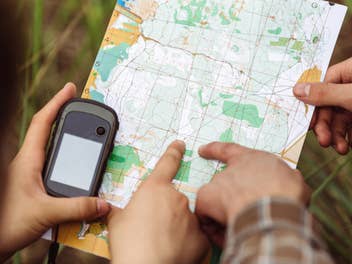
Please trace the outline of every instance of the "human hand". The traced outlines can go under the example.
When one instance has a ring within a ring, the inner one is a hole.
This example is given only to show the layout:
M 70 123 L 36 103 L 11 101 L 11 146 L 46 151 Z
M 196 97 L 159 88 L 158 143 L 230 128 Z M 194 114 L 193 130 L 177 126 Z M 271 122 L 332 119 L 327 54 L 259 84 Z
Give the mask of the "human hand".
M 301 203 L 306 203 L 310 196 L 310 192 L 299 171 L 291 169 L 286 163 L 274 155 L 266 152 L 252 150 L 236 144 L 220 143 L 215 142 L 204 146 L 199 149 L 199 154 L 206 159 L 218 160 L 224 162 L 227 166 L 225 170 L 215 175 L 210 183 L 202 187 L 198 193 L 196 205 L 196 214 L 199 216 L 202 228 L 211 240 L 222 248 L 224 241 L 224 235 L 227 224 L 234 220 L 241 210 L 260 199 L 266 197 L 283 197 Z
M 152 173 L 145 182 L 143 182 L 132 198 L 127 207 L 123 210 L 113 209 L 111 214 L 108 218 L 108 225 L 110 246 L 112 258 L 112 263 L 124 264 L 134 263 L 153 264 L 164 263 L 162 264 L 180 263 L 184 264 L 191 263 L 198 263 L 204 256 L 208 247 L 208 242 L 205 235 L 201 232 L 197 217 L 190 211 L 187 197 L 176 190 L 171 183 L 178 170 L 185 150 L 185 146 L 183 142 L 177 141 L 170 145 L 166 152 L 161 158 Z
M 298 99 L 307 104 L 318 106 L 316 110 L 312 121 L 311 126 L 315 133 L 321 146 L 326 147 L 333 146 L 338 153 L 343 155 L 347 154 L 352 146 L 352 58 L 329 68 L 324 83 L 309 83 L 297 84 L 294 88 L 294 94 Z
M 42 174 L 46 153 L 46 146 L 50 135 L 51 129 L 60 108 L 64 103 L 75 96 L 76 88 L 73 84 L 67 84 L 43 109 L 34 116 L 22 147 L 18 154 L 9 166 L 4 195 L 1 208 L 0 231 L 0 261 L 8 257 L 16 251 L 22 248 L 40 238 L 46 230 L 60 223 L 69 221 L 92 220 L 108 213 L 110 206 L 103 200 L 96 198 L 55 198 L 46 194 L 42 180 Z

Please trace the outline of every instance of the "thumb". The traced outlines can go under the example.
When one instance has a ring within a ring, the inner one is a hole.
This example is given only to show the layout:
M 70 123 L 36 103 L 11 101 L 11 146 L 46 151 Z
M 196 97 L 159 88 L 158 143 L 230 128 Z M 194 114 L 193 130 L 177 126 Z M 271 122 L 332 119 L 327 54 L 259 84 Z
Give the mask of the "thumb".
M 352 109 L 352 84 L 343 84 L 321 83 L 300 83 L 295 86 L 293 90 L 294 94 L 298 99 L 307 104 L 318 106 L 336 106 L 344 108 L 351 111 Z
M 116 220 L 120 218 L 121 214 L 124 211 L 120 208 L 112 206 L 110 211 L 106 218 L 106 221 L 108 225 L 113 225 L 113 224 Z
M 99 198 L 93 197 L 66 198 L 56 198 L 50 197 L 48 202 L 48 206 L 46 206 L 45 214 L 47 218 L 52 225 L 73 221 L 93 220 L 104 216 L 108 214 L 111 210 L 111 206 L 104 200 Z

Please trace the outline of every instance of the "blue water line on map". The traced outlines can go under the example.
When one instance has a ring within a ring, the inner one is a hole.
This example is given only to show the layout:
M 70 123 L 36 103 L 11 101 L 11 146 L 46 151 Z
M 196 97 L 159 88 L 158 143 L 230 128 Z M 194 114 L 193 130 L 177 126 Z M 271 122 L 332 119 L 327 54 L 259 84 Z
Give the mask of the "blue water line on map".
M 125 3 L 126 5 L 125 0 L 117 0 L 117 4 L 118 4 L 123 7 L 125 7 Z

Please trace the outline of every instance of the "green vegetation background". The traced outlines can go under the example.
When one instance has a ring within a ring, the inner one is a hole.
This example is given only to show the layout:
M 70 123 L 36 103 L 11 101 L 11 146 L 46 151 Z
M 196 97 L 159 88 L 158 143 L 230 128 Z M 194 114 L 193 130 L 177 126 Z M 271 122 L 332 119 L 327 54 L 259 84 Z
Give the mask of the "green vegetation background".
M 22 74 L 24 78 L 21 97 L 20 117 L 18 123 L 18 135 L 20 145 L 32 116 L 40 108 L 68 81 L 73 81 L 82 89 L 90 71 L 116 0 L 20 0 L 19 15 L 24 15 L 27 19 L 26 27 L 28 34 L 28 44 L 26 52 L 26 62 L 22 67 Z M 323 236 L 328 243 L 337 263 L 352 263 L 352 153 L 344 157 L 339 156 L 331 149 L 323 149 L 319 147 L 313 134 L 309 133 L 299 165 L 300 169 L 309 183 L 314 189 L 313 197 L 310 209 L 323 225 Z M 336 63 L 352 56 L 352 0 L 335 1 L 349 5 L 349 14 L 345 21 L 333 58 L 332 64 Z M 44 263 L 48 246 L 48 242 L 41 240 L 16 254 L 9 263 Z M 105 260 L 68 248 L 62 248 L 58 258 L 58 263 L 109 263 Z

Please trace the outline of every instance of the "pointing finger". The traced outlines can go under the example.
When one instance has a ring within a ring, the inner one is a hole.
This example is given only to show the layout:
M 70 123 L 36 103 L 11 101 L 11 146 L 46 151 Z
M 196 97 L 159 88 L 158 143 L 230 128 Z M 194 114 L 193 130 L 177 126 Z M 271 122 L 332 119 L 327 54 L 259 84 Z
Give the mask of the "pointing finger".
M 148 180 L 160 181 L 167 182 L 171 182 L 174 177 L 176 176 L 177 172 L 180 167 L 181 161 L 183 157 L 185 150 L 185 143 L 181 141 L 174 141 L 168 148 L 161 158 L 160 159 L 152 173 L 149 177 Z
M 245 153 L 251 150 L 247 148 L 233 143 L 228 143 L 214 142 L 207 145 L 200 147 L 199 151 L 199 155 L 207 159 L 217 160 L 222 162 L 227 163 L 232 159 L 244 154 Z

